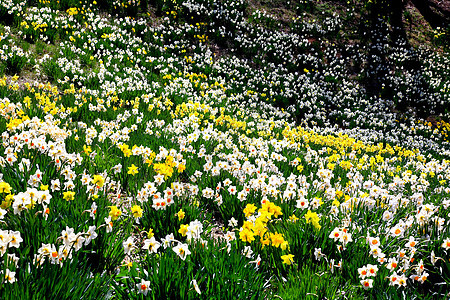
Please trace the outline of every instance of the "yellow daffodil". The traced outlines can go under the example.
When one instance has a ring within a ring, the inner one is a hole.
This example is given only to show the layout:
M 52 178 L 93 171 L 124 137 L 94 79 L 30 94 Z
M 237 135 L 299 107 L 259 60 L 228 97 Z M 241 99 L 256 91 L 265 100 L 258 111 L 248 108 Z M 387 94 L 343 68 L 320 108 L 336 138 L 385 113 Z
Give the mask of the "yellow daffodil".
M 185 213 L 181 208 L 178 213 L 175 215 L 177 215 L 179 220 L 182 221 L 180 220 L 184 219 L 185 215 Z
M 181 236 L 186 236 L 187 230 L 188 232 L 188 226 L 190 225 L 186 224 L 183 224 L 179 227 L 181 228 L 177 231 L 181 234 L 183 235 Z
M 118 217 L 120 217 L 122 213 L 122 211 L 116 206 L 109 206 L 110 210 L 109 215 L 113 221 L 118 219 Z
M 308 210 L 308 211 L 305 215 L 306 222 L 308 223 L 312 223 L 315 228 L 319 230 L 320 230 L 321 226 L 319 223 L 320 219 L 316 212 L 311 212 L 311 210 Z
M 272 245 L 273 246 L 277 248 L 285 241 L 282 235 L 282 234 L 277 233 L 274 233 L 270 234 L 270 237 Z
M 290 265 L 295 261 L 293 261 L 294 255 L 290 254 L 286 254 L 288 255 L 282 255 L 281 257 L 283 264 Z
M 133 163 L 131 167 L 128 167 L 128 171 L 127 173 L 132 175 L 133 176 L 138 173 L 138 169 Z
M 239 236 L 240 234 L 240 238 L 243 242 L 247 242 L 250 243 L 255 240 L 254 235 L 252 231 L 247 229 L 244 229 L 240 231 Z
M 96 185 L 99 189 L 103 187 L 105 180 L 102 175 L 94 175 L 92 181 L 92 183 Z
M 134 205 L 131 209 L 132 214 L 134 218 L 138 218 L 142 217 L 143 213 L 143 209 L 139 206 L 138 205 Z
M 295 223 L 298 219 L 299 221 L 299 219 L 294 213 L 293 215 L 289 217 L 289 219 L 290 221 Z
M 253 204 L 249 203 L 249 205 L 248 203 L 243 211 L 246 217 L 248 217 L 254 213 L 256 211 L 257 207 Z
M 89 155 L 92 151 L 91 147 L 89 146 L 84 145 L 83 148 L 84 153 L 88 156 L 89 156 Z
M 69 201 L 74 200 L 75 192 L 71 191 L 67 191 L 63 193 L 63 199 L 67 201 Z
M 10 187 L 9 183 L 5 182 L 0 182 L 0 195 L 1 193 L 10 194 L 11 192 L 11 185 Z

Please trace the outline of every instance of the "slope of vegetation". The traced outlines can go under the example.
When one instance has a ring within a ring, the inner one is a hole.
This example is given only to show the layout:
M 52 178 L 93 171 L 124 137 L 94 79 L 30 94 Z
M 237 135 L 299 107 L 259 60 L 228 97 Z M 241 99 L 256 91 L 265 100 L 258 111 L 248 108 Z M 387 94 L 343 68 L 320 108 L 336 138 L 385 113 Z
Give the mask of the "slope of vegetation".
M 450 83 L 449 29 L 429 24 L 412 2 L 395 9 L 383 0 L 318 1 L 174 0 L 140 1 L 8 0 L 0 2 L 0 256 L 0 293 L 6 299 L 316 299 L 354 298 L 405 299 L 447 298 L 450 281 L 450 183 Z

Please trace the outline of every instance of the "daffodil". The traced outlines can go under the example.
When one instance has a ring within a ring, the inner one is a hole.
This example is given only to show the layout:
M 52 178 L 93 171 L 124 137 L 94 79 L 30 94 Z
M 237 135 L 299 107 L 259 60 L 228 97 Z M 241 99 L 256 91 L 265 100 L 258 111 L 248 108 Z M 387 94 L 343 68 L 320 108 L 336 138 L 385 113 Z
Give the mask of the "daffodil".
M 151 253 L 157 253 L 158 248 L 161 246 L 161 242 L 160 244 L 154 237 L 151 237 L 151 238 L 144 240 L 144 246 L 141 248 L 147 250 Z
M 183 236 L 186 236 L 187 230 L 188 232 L 188 226 L 190 225 L 186 224 L 183 224 L 179 227 L 181 228 L 177 231 Z
M 294 262 L 293 257 L 294 259 L 294 255 L 290 254 L 286 254 L 288 255 L 282 255 L 281 257 L 283 264 L 290 265 Z
M 9 183 L 5 182 L 0 182 L 0 195 L 1 193 L 10 194 L 11 192 L 11 185 L 10 187 Z
M 143 215 L 143 210 L 140 206 L 136 205 L 134 205 L 131 209 L 132 214 L 134 218 L 141 218 Z
M 132 163 L 131 167 L 128 167 L 128 171 L 127 173 L 133 176 L 138 173 L 138 167 L 137 167 L 133 164 Z
M 128 239 L 124 241 L 123 242 L 122 244 L 124 248 L 124 253 L 126 254 L 130 254 L 131 252 L 135 247 L 135 245 L 132 237 L 128 237 Z
M 105 180 L 102 175 L 94 175 L 92 181 L 92 183 L 96 185 L 99 189 L 103 187 Z
M 177 214 L 176 214 L 179 220 L 182 221 L 180 220 L 184 219 L 185 215 L 185 213 L 181 208 Z
M 289 219 L 290 221 L 295 223 L 295 222 L 299 220 L 299 219 L 294 213 L 293 215 L 289 217 Z
M 320 219 L 316 212 L 311 212 L 311 210 L 308 210 L 304 217 L 305 217 L 307 223 L 312 223 L 315 228 L 319 230 L 320 230 L 321 226 L 319 223 Z
M 253 214 L 256 210 L 257 208 L 254 204 L 250 203 L 249 204 L 248 203 L 243 211 L 246 217 L 248 217 Z
M 89 146 L 83 145 L 83 151 L 88 157 L 89 155 L 92 151 L 91 146 Z
M 17 279 L 15 277 L 16 272 L 13 272 L 8 269 L 6 269 L 4 274 L 3 276 L 5 280 L 5 282 L 13 283 L 17 281 Z
M 242 229 L 239 234 L 240 238 L 243 242 L 247 242 L 250 243 L 255 240 L 254 235 L 252 231 L 248 229 Z
M 272 246 L 273 246 L 277 248 L 285 241 L 282 235 L 283 234 L 277 233 L 274 233 L 270 234 L 270 235 Z
M 63 199 L 67 201 L 69 201 L 74 200 L 75 192 L 71 191 L 67 191 L 63 193 Z
M 146 281 L 143 279 L 141 279 L 141 282 L 136 284 L 139 293 L 144 295 L 145 296 L 147 295 L 150 289 L 150 281 Z
M 120 217 L 122 213 L 122 211 L 121 210 L 116 207 L 118 206 L 109 206 L 110 210 L 109 215 L 113 221 L 118 219 L 118 217 Z
M 183 260 L 185 260 L 186 256 L 192 253 L 190 251 L 188 248 L 188 245 L 186 244 L 181 244 L 180 242 L 180 244 L 173 248 L 172 248 L 175 253 Z

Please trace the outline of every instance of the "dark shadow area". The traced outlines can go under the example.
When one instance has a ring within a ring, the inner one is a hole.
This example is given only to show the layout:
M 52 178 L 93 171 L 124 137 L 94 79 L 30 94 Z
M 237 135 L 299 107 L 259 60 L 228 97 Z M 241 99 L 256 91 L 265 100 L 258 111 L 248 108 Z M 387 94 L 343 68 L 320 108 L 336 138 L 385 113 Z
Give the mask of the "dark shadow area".
M 379 96 L 383 99 L 392 100 L 395 106 L 391 108 L 403 113 L 411 109 L 420 117 L 425 118 L 430 115 L 430 110 L 428 98 L 431 93 L 431 89 L 424 76 L 419 55 L 409 42 L 403 19 L 404 12 L 407 2 L 402 0 L 375 0 L 367 17 L 369 22 L 365 42 L 368 47 L 367 58 L 367 64 L 364 83 L 366 91 L 368 96 Z M 406 76 L 410 79 L 408 85 L 404 85 L 394 81 L 392 74 L 395 74 L 395 78 L 399 76 Z M 400 63 L 393 59 L 393 52 L 400 50 L 405 59 Z
M 450 25 L 450 1 L 446 0 L 442 1 L 430 0 L 410 0 L 419 11 L 424 18 L 434 29 L 438 27 L 444 28 Z

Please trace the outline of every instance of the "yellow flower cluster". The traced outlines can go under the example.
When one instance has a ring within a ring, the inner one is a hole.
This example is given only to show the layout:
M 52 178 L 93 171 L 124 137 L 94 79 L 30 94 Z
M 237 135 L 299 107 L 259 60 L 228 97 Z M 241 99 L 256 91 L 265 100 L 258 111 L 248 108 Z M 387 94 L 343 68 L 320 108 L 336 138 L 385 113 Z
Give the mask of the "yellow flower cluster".
M 137 174 L 138 172 L 138 167 L 136 167 L 133 163 L 129 168 L 128 166 L 128 170 L 127 174 L 129 174 L 133 176 Z
M 156 155 L 156 153 L 152 151 L 148 154 L 145 154 L 144 156 L 145 162 L 149 167 L 152 164 L 154 159 L 155 159 Z
M 5 182 L 0 182 L 0 194 L 4 193 L 6 194 L 10 194 L 11 192 L 11 185 L 10 187 L 9 183 Z
M 7 129 L 10 130 L 14 129 L 15 128 L 21 124 L 23 123 L 24 119 L 13 119 L 9 121 L 7 125 Z
M 329 147 L 328 152 L 333 152 L 329 159 L 330 162 L 337 160 L 340 156 L 335 154 L 341 154 L 341 155 L 355 151 L 359 154 L 363 152 L 368 153 L 376 153 L 379 155 L 387 154 L 394 155 L 396 152 L 398 156 L 409 157 L 415 157 L 419 151 L 417 149 L 413 150 L 407 150 L 398 146 L 393 147 L 388 144 L 384 145 L 383 143 L 373 144 L 367 144 L 362 141 L 355 139 L 343 134 L 338 134 L 337 136 L 331 135 L 323 135 L 319 133 L 299 127 L 291 128 L 287 126 L 283 129 L 282 134 L 286 139 L 292 143 L 299 143 L 303 144 L 307 147 L 314 145 Z M 342 167 L 346 169 L 350 166 L 346 162 Z
M 245 121 L 239 121 L 234 118 L 229 116 L 230 115 L 224 115 L 223 113 L 218 117 L 215 119 L 216 125 L 224 125 L 228 128 L 239 129 L 241 129 L 245 131 L 247 125 Z
M 282 234 L 276 232 L 274 233 L 269 232 L 267 224 L 271 221 L 273 217 L 276 218 L 283 214 L 280 207 L 269 201 L 264 201 L 261 208 L 258 211 L 259 215 L 254 222 L 250 221 L 245 221 L 239 233 L 240 239 L 244 242 L 250 243 L 254 241 L 256 237 L 259 237 L 260 241 L 263 246 L 267 246 L 280 247 L 284 250 L 288 247 L 288 242 L 284 238 Z M 247 204 L 243 212 L 248 217 L 254 214 L 257 208 L 254 204 Z
M 78 8 L 74 7 L 72 7 L 68 9 L 67 10 L 66 12 L 70 15 L 77 15 L 78 13 Z
M 173 166 L 172 164 L 161 163 L 158 163 L 154 164 L 154 169 L 158 174 L 163 175 L 164 175 L 165 179 L 172 176 L 174 171 Z
M 214 116 L 209 114 L 211 110 L 211 107 L 202 103 L 202 104 L 195 102 L 190 101 L 187 103 L 183 102 L 182 104 L 176 106 L 175 110 L 171 115 L 173 119 L 177 118 L 181 118 L 185 116 L 189 116 L 190 117 L 195 116 L 197 119 L 197 123 L 200 125 L 203 120 L 210 118 L 214 119 Z
M 127 144 L 123 144 L 119 146 L 120 149 L 123 153 L 125 157 L 130 157 L 132 155 L 132 151 Z
M 6 182 L 0 182 L 0 194 L 4 194 L 6 195 L 0 206 L 1 209 L 5 209 L 11 206 L 14 195 L 10 192 L 12 192 L 12 187 Z
M 135 205 L 131 207 L 131 211 L 134 218 L 141 218 L 143 215 L 143 210 L 139 205 Z
M 155 163 L 153 167 L 156 172 L 161 175 L 164 175 L 165 179 L 172 177 L 175 168 L 177 164 L 174 162 L 174 158 L 170 155 L 168 155 L 164 163 Z M 185 169 L 185 165 L 180 163 L 177 168 L 178 173 L 182 173 Z
M 417 124 L 419 125 L 419 128 L 414 127 L 410 129 L 415 133 L 417 129 L 421 129 L 427 131 L 432 135 L 434 136 L 438 136 L 444 140 L 446 142 L 448 141 L 450 130 L 450 123 L 446 122 L 443 120 L 438 121 L 433 124 L 432 122 L 428 121 L 417 120 Z
M 99 187 L 99 189 L 103 187 L 105 180 L 102 175 L 94 175 L 92 181 L 93 184 L 97 186 L 98 189 Z
M 311 212 L 311 210 L 308 210 L 308 211 L 305 215 L 306 222 L 308 223 L 312 223 L 313 226 L 318 230 L 322 229 L 321 228 L 321 225 L 319 224 L 320 218 L 316 212 Z

